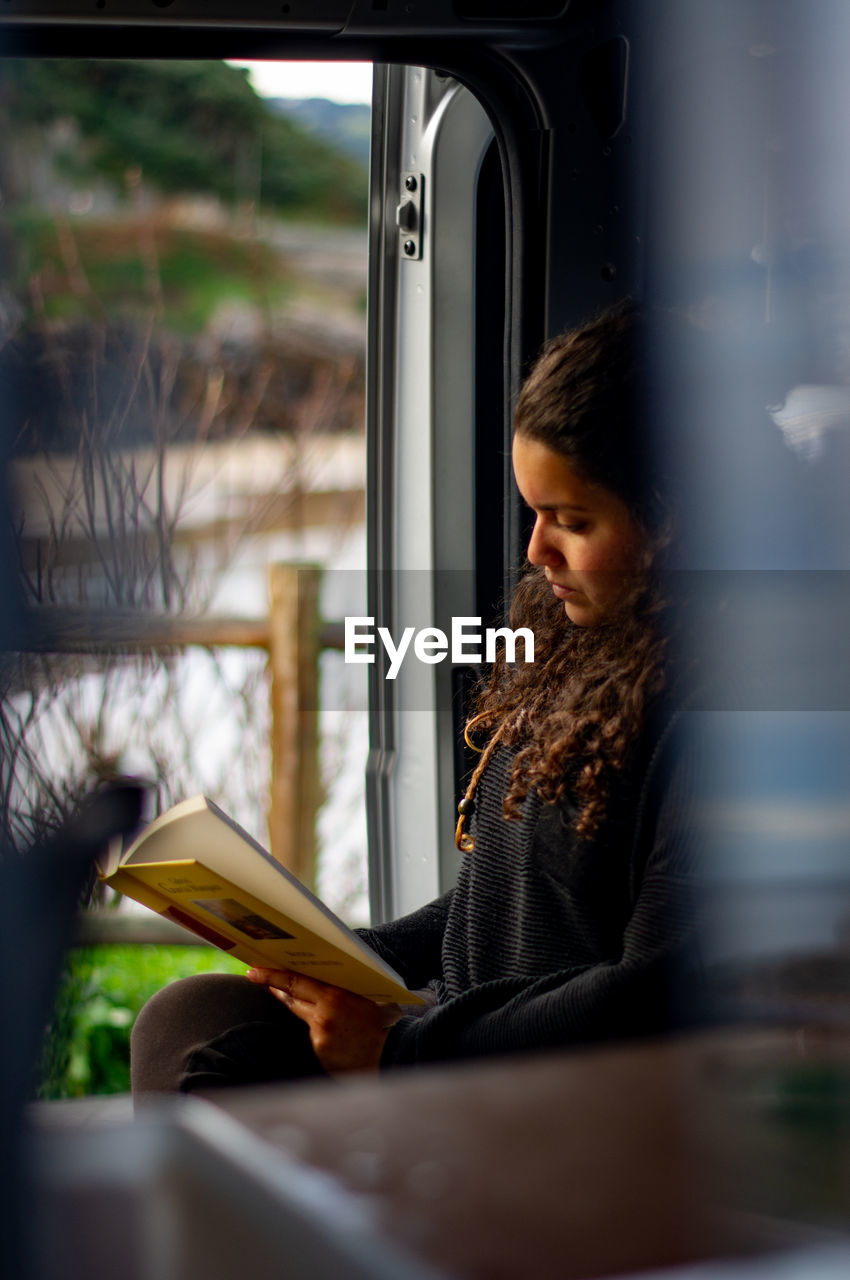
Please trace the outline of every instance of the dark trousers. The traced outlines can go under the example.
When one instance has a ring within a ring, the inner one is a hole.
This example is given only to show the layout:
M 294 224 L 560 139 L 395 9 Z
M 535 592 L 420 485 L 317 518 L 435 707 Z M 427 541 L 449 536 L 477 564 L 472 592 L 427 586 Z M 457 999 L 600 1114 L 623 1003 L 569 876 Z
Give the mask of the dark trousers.
M 311 1047 L 307 1027 L 270 994 L 240 975 L 204 974 L 178 980 L 162 989 L 142 1008 L 131 1035 L 131 1080 L 134 1096 L 165 1092 L 186 1092 L 326 1075 Z

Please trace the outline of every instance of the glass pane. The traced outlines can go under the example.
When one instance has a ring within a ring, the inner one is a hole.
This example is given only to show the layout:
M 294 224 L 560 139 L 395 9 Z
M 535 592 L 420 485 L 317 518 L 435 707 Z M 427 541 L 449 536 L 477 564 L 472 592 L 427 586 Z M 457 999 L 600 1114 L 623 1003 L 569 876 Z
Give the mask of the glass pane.
M 275 624 L 270 612 L 270 565 L 364 568 L 364 400 L 367 208 L 371 67 L 266 65 L 261 69 L 218 62 L 25 60 L 0 61 L 0 183 L 3 201 L 0 390 L 7 430 L 15 549 L 40 632 L 34 651 L 21 654 L 3 668 L 3 829 L 17 849 L 59 824 L 98 781 L 129 772 L 152 783 L 150 815 L 194 793 L 205 792 L 272 851 L 287 860 L 287 806 L 271 799 L 290 783 L 280 742 L 292 747 L 292 726 L 280 712 L 269 655 Z M 351 924 L 367 923 L 365 810 L 366 709 L 339 654 L 320 657 L 319 736 L 315 860 L 308 846 L 296 867 Z M 342 622 L 326 592 L 320 596 L 317 622 Z

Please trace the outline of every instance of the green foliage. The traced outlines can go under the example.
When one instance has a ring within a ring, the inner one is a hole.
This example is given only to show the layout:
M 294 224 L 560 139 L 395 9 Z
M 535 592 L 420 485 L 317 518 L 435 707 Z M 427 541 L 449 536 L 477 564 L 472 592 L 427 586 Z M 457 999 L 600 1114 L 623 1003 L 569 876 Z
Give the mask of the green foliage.
M 312 135 L 289 118 L 273 113 L 251 87 L 245 70 L 218 62 L 55 59 L 7 61 L 0 66 L 0 81 L 9 127 L 43 130 L 59 121 L 74 121 L 84 145 L 72 138 L 54 156 L 55 162 L 78 181 L 96 173 L 122 191 L 138 178 L 166 193 L 209 193 L 228 203 L 250 202 L 273 211 L 343 221 L 361 220 L 365 217 L 367 186 L 365 167 Z
M 65 236 L 74 240 L 75 265 L 85 278 L 87 289 L 71 286 L 55 219 L 27 211 L 12 211 L 5 220 L 15 239 L 15 266 L 6 277 L 25 307 L 29 300 L 27 281 L 39 278 L 44 312 L 51 319 L 101 318 L 105 313 L 114 318 L 149 312 L 152 305 L 161 307 L 161 321 L 170 332 L 187 335 L 203 331 L 221 303 L 229 301 L 243 302 L 261 311 L 286 300 L 294 284 L 280 255 L 267 245 L 216 231 L 190 230 L 155 221 L 76 219 L 63 225 Z
M 213 949 L 191 946 L 123 945 L 80 949 L 70 953 L 55 1004 L 54 1015 L 46 1038 L 36 1093 L 39 1098 L 54 1099 L 127 1092 L 130 1086 L 129 1045 L 131 1028 L 141 1007 L 157 991 L 173 980 L 203 972 L 245 973 L 245 965 Z

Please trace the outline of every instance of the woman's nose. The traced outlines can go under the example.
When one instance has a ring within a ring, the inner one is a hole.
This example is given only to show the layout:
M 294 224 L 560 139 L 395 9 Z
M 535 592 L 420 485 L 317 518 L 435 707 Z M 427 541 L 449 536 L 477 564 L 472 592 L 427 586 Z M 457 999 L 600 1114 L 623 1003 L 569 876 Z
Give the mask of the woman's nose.
M 527 549 L 527 557 L 530 563 L 537 566 L 546 566 L 553 567 L 564 561 L 561 553 L 554 545 L 548 535 L 546 527 L 540 517 L 537 517 Z

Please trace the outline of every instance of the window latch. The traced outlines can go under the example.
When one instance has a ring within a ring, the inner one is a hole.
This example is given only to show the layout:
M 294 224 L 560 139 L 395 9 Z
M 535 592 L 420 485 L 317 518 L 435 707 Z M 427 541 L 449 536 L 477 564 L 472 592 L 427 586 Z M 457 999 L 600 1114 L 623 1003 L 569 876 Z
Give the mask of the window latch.
M 402 257 L 413 260 L 422 259 L 422 202 L 424 178 L 421 173 L 407 172 L 402 175 L 400 202 L 396 210 L 396 224 L 399 230 Z

